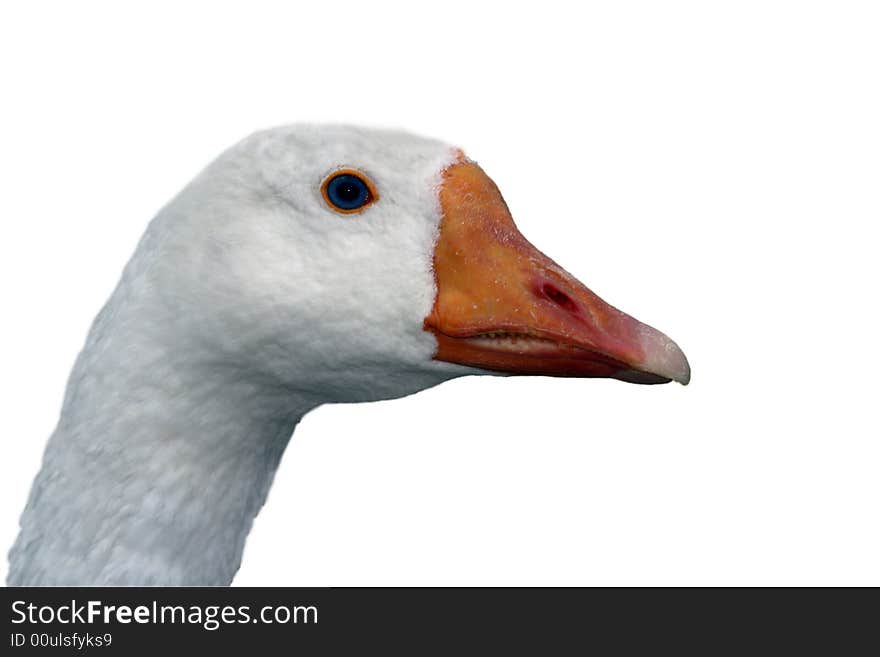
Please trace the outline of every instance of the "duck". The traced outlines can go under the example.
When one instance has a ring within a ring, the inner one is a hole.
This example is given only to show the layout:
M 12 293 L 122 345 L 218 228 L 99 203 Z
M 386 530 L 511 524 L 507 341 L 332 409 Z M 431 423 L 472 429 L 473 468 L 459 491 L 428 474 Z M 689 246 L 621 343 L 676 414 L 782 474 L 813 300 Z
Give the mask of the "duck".
M 493 180 L 457 146 L 401 131 L 342 125 L 299 124 L 258 131 L 222 153 L 152 218 L 111 295 L 95 319 L 69 378 L 58 423 L 49 439 L 9 554 L 8 585 L 230 585 L 239 567 L 247 535 L 269 491 L 283 453 L 301 417 L 322 404 L 367 402 L 403 397 L 464 375 L 595 377 L 640 384 L 689 383 L 691 370 L 682 350 L 664 334 L 612 307 L 524 238 Z

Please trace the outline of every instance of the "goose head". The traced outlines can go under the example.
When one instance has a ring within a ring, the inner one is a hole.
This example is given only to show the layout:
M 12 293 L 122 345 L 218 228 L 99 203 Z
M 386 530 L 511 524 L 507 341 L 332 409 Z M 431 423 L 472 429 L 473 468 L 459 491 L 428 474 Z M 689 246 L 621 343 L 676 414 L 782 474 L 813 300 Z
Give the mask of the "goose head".
M 481 168 L 456 147 L 404 133 L 337 126 L 294 126 L 256 133 L 220 156 L 154 220 L 141 251 L 162 253 L 153 266 L 141 268 L 170 311 L 160 315 L 185 350 L 297 389 L 320 402 L 364 401 L 402 396 L 462 374 L 517 374 L 611 378 L 638 383 L 689 382 L 689 367 L 681 350 L 668 337 L 610 306 L 526 240 L 517 229 L 498 188 Z
M 259 132 L 223 153 L 154 218 L 126 269 L 119 285 L 96 320 L 72 373 L 58 427 L 51 437 L 10 557 L 10 584 L 229 584 L 237 569 L 248 530 L 269 489 L 282 452 L 300 417 L 319 404 L 397 398 L 464 374 L 525 374 L 613 378 L 641 383 L 688 382 L 688 361 L 671 339 L 611 307 L 523 238 L 497 188 L 479 166 L 454 147 L 406 134 L 345 127 L 296 126 Z

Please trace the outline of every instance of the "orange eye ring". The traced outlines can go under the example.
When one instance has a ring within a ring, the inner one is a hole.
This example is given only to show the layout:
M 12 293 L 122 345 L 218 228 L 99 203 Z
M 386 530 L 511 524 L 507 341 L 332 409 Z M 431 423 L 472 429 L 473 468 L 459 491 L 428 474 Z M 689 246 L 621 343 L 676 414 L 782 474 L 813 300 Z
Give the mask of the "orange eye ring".
M 360 212 L 380 198 L 371 180 L 363 173 L 354 169 L 343 168 L 334 171 L 326 177 L 321 186 L 321 193 L 326 204 L 335 212 L 342 214 L 355 214 Z

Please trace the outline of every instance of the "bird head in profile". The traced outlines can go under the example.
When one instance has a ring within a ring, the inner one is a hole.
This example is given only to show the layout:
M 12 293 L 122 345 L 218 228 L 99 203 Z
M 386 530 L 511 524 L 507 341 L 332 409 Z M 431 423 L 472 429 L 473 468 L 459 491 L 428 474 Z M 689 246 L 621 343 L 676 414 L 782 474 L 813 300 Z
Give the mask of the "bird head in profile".
M 131 265 L 129 276 L 147 279 L 149 289 L 160 290 L 162 325 L 174 328 L 178 340 L 213 361 L 301 390 L 321 401 L 360 401 L 402 396 L 462 374 L 511 374 L 611 378 L 638 383 L 689 382 L 690 370 L 683 352 L 667 336 L 614 308 L 528 242 L 517 229 L 501 193 L 485 172 L 456 147 L 404 133 L 339 126 L 294 126 L 256 133 L 223 154 L 155 218 L 140 251 L 156 261 L 148 266 Z

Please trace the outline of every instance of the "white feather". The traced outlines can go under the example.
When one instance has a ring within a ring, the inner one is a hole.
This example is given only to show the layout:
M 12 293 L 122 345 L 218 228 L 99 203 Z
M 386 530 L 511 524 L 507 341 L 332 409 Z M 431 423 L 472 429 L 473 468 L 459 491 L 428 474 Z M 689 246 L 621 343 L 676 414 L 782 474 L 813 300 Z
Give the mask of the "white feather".
M 421 326 L 435 296 L 431 263 L 440 217 L 437 193 L 441 172 L 457 155 L 448 145 L 407 134 L 339 126 L 293 126 L 256 133 L 224 153 L 163 209 L 151 223 L 108 303 L 98 316 L 71 375 L 58 427 L 50 439 L 21 522 L 21 532 L 10 554 L 10 585 L 228 585 L 238 568 L 247 532 L 266 496 L 284 447 L 302 414 L 322 403 L 374 400 L 406 395 L 472 370 L 434 361 L 435 339 Z M 380 199 L 359 215 L 342 216 L 329 209 L 319 193 L 322 180 L 340 166 L 362 170 L 376 185 Z

